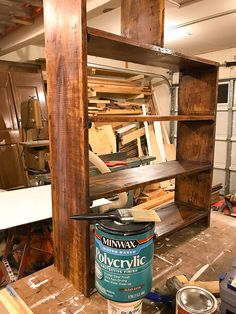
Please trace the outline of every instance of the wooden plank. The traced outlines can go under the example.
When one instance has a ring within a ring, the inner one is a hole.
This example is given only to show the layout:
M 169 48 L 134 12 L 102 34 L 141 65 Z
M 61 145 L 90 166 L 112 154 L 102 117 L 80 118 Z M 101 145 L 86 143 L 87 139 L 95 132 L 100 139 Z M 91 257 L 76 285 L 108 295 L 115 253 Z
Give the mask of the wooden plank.
M 138 129 L 123 136 L 122 136 L 121 140 L 123 146 L 124 145 L 128 143 L 145 135 L 145 128 L 142 128 Z
M 146 120 L 144 122 L 145 133 L 147 145 L 148 155 L 151 156 L 152 156 L 152 149 L 150 140 L 150 136 L 148 124 Z M 142 112 L 144 117 L 146 117 L 146 107 L 144 103 L 142 106 Z
M 203 172 L 204 173 L 211 168 L 211 164 L 209 163 L 194 162 L 184 161 L 171 161 L 167 162 L 161 163 L 155 165 L 151 165 L 135 168 L 122 170 L 115 172 L 103 174 L 98 175 L 90 178 L 90 199 L 96 199 L 111 196 L 115 194 L 133 189 L 144 186 L 150 183 L 160 182 L 171 178 L 175 178 L 181 176 L 185 176 L 189 175 Z
M 140 74 L 138 75 L 137 75 L 127 78 L 126 81 L 131 82 L 135 81 L 142 80 L 144 79 L 144 75 Z
M 135 115 L 140 114 L 143 112 L 139 109 L 115 109 L 109 108 L 109 109 L 101 111 L 97 113 L 99 116 L 102 115 L 122 115 L 120 114 L 125 115 Z M 116 118 L 115 120 L 113 116 L 113 121 L 116 120 Z
M 126 115 L 128 116 L 121 115 L 117 115 L 115 118 L 116 123 L 117 122 L 131 122 L 129 121 L 136 122 L 143 122 L 145 121 L 149 122 L 158 121 L 214 121 L 216 116 L 212 115 L 179 115 L 175 116 L 173 115 L 169 116 L 149 115 L 137 115 L 139 116 L 131 115 L 133 116 Z M 100 115 L 98 116 L 90 117 L 90 121 L 95 122 L 113 122 L 115 117 L 104 116 Z
M 171 193 L 166 193 L 165 195 L 157 197 L 153 199 L 149 200 L 146 202 L 140 204 L 136 206 L 132 207 L 132 209 L 142 209 L 146 210 L 153 209 L 158 206 L 164 203 L 172 200 L 173 202 L 174 198 L 174 192 L 169 192 Z
M 148 129 L 149 131 L 150 144 L 151 150 L 151 156 L 155 156 L 156 158 L 155 162 L 154 160 L 153 162 L 154 164 L 159 163 L 164 161 L 166 161 L 161 158 L 161 154 L 159 146 L 157 142 L 155 133 L 153 125 L 149 125 Z M 150 153 L 149 154 L 150 156 Z
M 141 87 L 129 86 L 109 85 L 102 84 L 96 85 L 98 84 L 88 84 L 89 89 L 96 92 L 97 93 L 107 93 L 126 94 L 144 94 L 145 96 L 149 96 L 152 94 L 150 90 L 145 90 L 145 89 Z
M 90 268 L 89 225 L 85 222 L 78 223 L 69 219 L 72 214 L 79 213 L 87 213 L 89 206 L 88 198 L 89 194 L 88 173 L 88 129 L 87 106 L 83 105 L 87 103 L 87 72 L 86 9 L 86 0 L 65 1 L 44 0 L 44 9 L 48 90 L 48 101 L 50 125 L 50 145 L 52 182 L 53 225 L 54 247 L 54 259 L 57 270 L 72 282 L 76 288 L 88 296 L 90 291 Z
M 153 123 L 155 134 L 156 140 L 160 153 L 160 157 L 161 161 L 165 162 L 164 161 L 166 160 L 164 147 L 163 140 L 162 136 L 161 125 L 159 121 L 154 121 Z
M 0 313 L 3 314 L 34 314 L 21 298 L 19 295 L 18 296 L 12 287 L 7 286 L 7 288 L 0 290 Z
M 177 129 L 178 136 L 177 141 L 177 147 L 176 160 L 195 160 L 211 163 L 211 168 L 207 172 L 199 174 L 195 176 L 191 176 L 176 179 L 176 201 L 190 204 L 204 209 L 209 214 L 207 223 L 209 223 L 210 211 L 210 205 L 212 178 L 212 172 L 214 151 L 215 125 L 214 121 L 197 121 L 193 122 L 179 122 Z M 182 72 L 180 80 L 179 95 L 179 114 L 188 114 L 191 112 L 194 114 L 216 114 L 217 90 L 217 78 L 218 72 L 216 67 L 215 69 L 203 72 L 199 70 Z M 186 89 L 191 90 L 191 93 L 185 91 Z
M 157 97 L 154 89 L 152 87 L 152 99 L 153 103 L 156 113 L 157 114 L 162 116 L 161 111 Z M 164 123 L 165 122 L 161 122 L 161 128 L 162 130 L 164 143 L 170 144 L 170 140 L 167 132 L 166 127 Z
M 105 154 L 116 153 L 116 138 L 115 136 L 111 125 L 107 125 L 98 127 L 93 126 L 89 129 L 89 143 L 91 147 L 93 152 L 99 155 Z
M 175 144 L 164 144 L 165 153 L 166 161 L 175 160 L 176 160 L 176 151 L 174 145 Z
M 215 68 L 219 63 L 196 57 L 190 57 L 180 53 L 176 53 L 169 49 L 161 48 L 154 45 L 141 43 L 136 40 L 120 36 L 100 30 L 88 27 L 88 53 L 89 55 L 102 57 L 110 59 L 114 59 L 141 64 L 167 68 L 174 71 L 196 68 Z
M 147 43 L 152 44 L 163 47 L 164 41 L 164 20 L 165 0 L 136 0 L 135 2 L 132 0 L 121 0 L 121 32 L 123 36 L 137 40 L 141 43 Z

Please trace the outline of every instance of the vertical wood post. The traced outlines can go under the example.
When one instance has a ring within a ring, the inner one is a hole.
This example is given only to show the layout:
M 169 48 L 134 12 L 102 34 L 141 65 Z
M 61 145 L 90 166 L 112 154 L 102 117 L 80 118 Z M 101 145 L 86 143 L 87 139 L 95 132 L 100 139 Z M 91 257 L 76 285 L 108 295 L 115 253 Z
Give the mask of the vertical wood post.
M 89 271 L 90 265 L 89 246 L 89 225 L 85 222 L 78 223 L 69 219 L 70 215 L 77 213 L 84 213 L 88 211 L 89 182 L 88 175 L 88 132 L 87 109 L 87 55 L 86 20 L 86 0 L 67 0 L 63 1 L 51 0 L 44 0 L 44 18 L 46 45 L 47 77 L 48 87 L 49 124 L 52 184 L 53 220 L 54 249 L 55 265 L 58 271 L 71 281 L 75 287 L 87 296 L 89 295 Z
M 121 0 L 121 33 L 123 36 L 137 40 L 142 43 L 147 43 L 156 45 L 162 47 L 164 42 L 164 20 L 165 0 Z
M 177 202 L 190 204 L 208 211 L 208 216 L 206 220 L 208 226 L 210 219 L 210 206 L 213 166 L 213 162 L 215 141 L 215 121 L 197 121 L 193 122 L 178 122 L 177 131 L 177 143 L 176 160 L 190 160 L 194 161 L 207 162 L 212 164 L 212 169 L 195 175 L 177 178 L 176 183 L 175 198 Z M 197 69 L 188 71 L 182 71 L 180 75 L 179 89 L 178 112 L 179 115 L 187 115 L 191 114 L 196 115 L 200 114 L 205 115 L 212 115 L 216 116 L 217 96 L 218 70 L 216 67 L 208 70 Z

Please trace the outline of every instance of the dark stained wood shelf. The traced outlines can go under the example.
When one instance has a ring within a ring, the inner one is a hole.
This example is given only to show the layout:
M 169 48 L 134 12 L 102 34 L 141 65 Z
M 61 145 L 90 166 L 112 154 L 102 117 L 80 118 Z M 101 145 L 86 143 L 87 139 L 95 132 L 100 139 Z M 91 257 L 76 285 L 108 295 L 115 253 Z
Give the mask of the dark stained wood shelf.
M 118 193 L 126 191 L 147 185 L 153 183 L 167 180 L 171 178 L 175 178 L 180 176 L 193 174 L 202 172 L 211 169 L 212 167 L 210 163 L 205 163 L 193 161 L 169 161 L 154 165 L 143 166 L 143 167 L 127 169 L 109 173 L 101 174 L 90 178 L 90 199 L 93 200 L 98 199 L 104 197 L 108 197 Z
M 172 50 L 149 44 L 145 44 L 135 40 L 96 29 L 95 28 L 87 27 L 88 43 L 88 53 L 89 55 L 135 63 L 166 68 L 175 71 L 186 69 L 199 68 L 207 68 L 216 67 L 218 63 L 200 58 L 187 56 L 180 53 L 173 52 Z
M 94 116 L 89 116 L 89 120 L 92 122 L 130 122 L 128 121 L 137 122 L 141 122 L 148 121 L 146 122 L 159 121 L 209 121 L 207 120 L 214 121 L 215 119 L 216 118 L 212 115 L 172 115 L 168 116 L 152 115 L 145 115 L 147 116 L 141 115 L 96 115 Z
M 207 210 L 202 210 L 195 208 L 191 206 L 173 203 L 172 203 L 157 209 L 157 212 L 161 219 L 161 222 L 156 224 L 156 228 L 157 238 L 159 239 L 168 235 L 189 225 L 190 224 L 195 222 L 209 215 Z

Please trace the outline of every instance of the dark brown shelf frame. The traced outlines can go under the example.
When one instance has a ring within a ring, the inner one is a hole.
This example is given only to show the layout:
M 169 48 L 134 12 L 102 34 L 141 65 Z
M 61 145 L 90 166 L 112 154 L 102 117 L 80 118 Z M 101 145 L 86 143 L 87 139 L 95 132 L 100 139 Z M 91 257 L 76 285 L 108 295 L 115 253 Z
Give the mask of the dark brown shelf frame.
M 144 187 L 145 185 L 163 181 L 173 178 L 176 178 L 180 176 L 185 176 L 200 173 L 211 169 L 211 164 L 207 163 L 203 163 L 195 161 L 169 161 L 161 163 L 154 165 L 148 165 L 136 168 L 126 169 L 114 172 L 111 172 L 94 176 L 90 178 L 90 199 L 93 200 L 104 197 L 109 197 L 115 194 L 133 189 L 140 187 Z
M 89 27 L 87 28 L 88 44 L 88 54 L 92 56 L 96 56 L 110 59 L 114 59 L 127 62 L 131 62 L 146 65 L 167 68 L 173 71 L 176 71 L 188 69 L 199 68 L 203 69 L 216 67 L 219 63 L 207 60 L 197 57 L 192 57 L 164 48 L 153 45 L 140 42 L 136 40 L 117 35 L 93 28 Z
M 159 211 L 162 221 L 160 225 L 160 234 L 165 235 L 180 229 L 195 221 L 203 218 L 208 226 L 210 219 L 210 200 L 214 151 L 215 123 L 218 74 L 218 63 L 195 57 L 186 56 L 161 47 L 87 27 L 86 12 L 86 0 L 69 0 L 65 1 L 45 0 L 44 5 L 45 35 L 46 45 L 48 88 L 48 97 L 52 183 L 53 232 L 55 265 L 58 271 L 71 281 L 77 289 L 83 292 L 86 297 L 90 295 L 90 245 L 89 225 L 84 222 L 79 223 L 72 221 L 67 217 L 76 213 L 82 214 L 88 212 L 89 206 L 88 136 L 88 126 L 87 93 L 87 55 L 165 68 L 176 72 L 180 72 L 178 112 L 178 116 L 213 116 L 212 121 L 196 120 L 178 120 L 176 156 L 177 172 L 171 171 L 167 162 L 166 174 L 159 174 L 151 180 L 144 178 L 136 178 L 137 184 L 129 179 L 126 183 L 122 180 L 122 184 L 127 184 L 125 190 L 167 178 L 176 177 L 175 205 Z M 110 182 L 110 190 L 105 186 L 98 189 L 93 184 L 97 179 L 90 178 L 90 194 L 93 198 L 108 195 L 123 190 L 122 186 L 113 188 Z M 137 28 L 134 23 L 127 23 L 122 18 L 122 33 L 132 37 L 137 33 Z M 145 33 L 149 33 L 146 39 L 154 44 L 157 33 L 144 22 L 140 29 Z M 145 10 L 137 10 L 138 14 L 149 21 L 151 2 L 144 0 Z M 196 168 L 182 171 L 178 169 L 183 161 L 191 162 L 197 162 Z M 128 1 L 122 1 L 122 5 L 127 5 Z M 128 12 L 124 6 L 122 12 Z M 158 14 L 151 19 L 158 18 Z M 160 8 L 159 13 L 164 11 Z M 157 0 L 156 5 L 161 2 Z
M 156 224 L 157 239 L 160 239 L 169 235 L 195 222 L 208 216 L 208 211 L 202 210 L 198 208 L 176 203 L 171 203 L 160 208 L 156 210 L 158 214 L 161 219 L 161 222 Z

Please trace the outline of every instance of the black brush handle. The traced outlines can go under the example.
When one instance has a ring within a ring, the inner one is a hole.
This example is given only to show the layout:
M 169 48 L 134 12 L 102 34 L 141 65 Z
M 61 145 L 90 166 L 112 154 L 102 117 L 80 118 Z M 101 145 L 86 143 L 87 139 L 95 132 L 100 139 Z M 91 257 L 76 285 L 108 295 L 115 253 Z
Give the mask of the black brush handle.
M 70 216 L 70 219 L 79 220 L 97 221 L 100 220 L 109 220 L 121 222 L 121 217 L 119 215 L 113 214 L 88 214 L 84 215 L 76 215 Z

